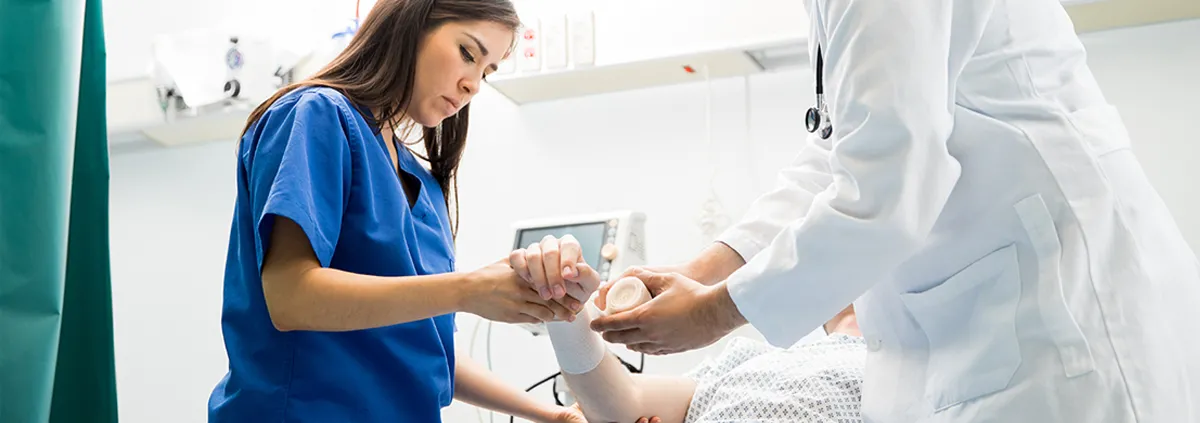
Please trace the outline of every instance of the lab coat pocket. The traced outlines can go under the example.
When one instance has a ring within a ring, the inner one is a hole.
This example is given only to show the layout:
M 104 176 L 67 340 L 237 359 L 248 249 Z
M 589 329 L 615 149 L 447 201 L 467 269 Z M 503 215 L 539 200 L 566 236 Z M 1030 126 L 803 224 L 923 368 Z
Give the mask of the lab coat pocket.
M 1019 202 L 1015 207 L 1018 216 L 1030 241 L 1037 258 L 1037 287 L 1038 309 L 1041 315 L 1045 330 L 1057 349 L 1064 368 L 1064 375 L 1069 378 L 1087 374 L 1095 369 L 1095 362 L 1083 332 L 1070 312 L 1063 290 L 1060 268 L 1062 249 L 1052 217 L 1041 196 L 1033 195 Z
M 1015 243 L 1010 244 L 988 254 L 968 266 L 942 283 L 926 291 L 902 294 L 901 298 L 930 342 L 930 354 L 926 376 L 926 397 L 936 412 L 1007 388 L 1022 360 L 1016 332 L 1016 317 L 1021 287 Z

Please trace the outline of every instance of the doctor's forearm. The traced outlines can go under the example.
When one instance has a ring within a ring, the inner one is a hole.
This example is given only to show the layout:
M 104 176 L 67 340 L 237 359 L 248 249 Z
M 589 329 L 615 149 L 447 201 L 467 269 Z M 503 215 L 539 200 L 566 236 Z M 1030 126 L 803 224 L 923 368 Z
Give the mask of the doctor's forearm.
M 706 285 L 713 285 L 724 280 L 747 263 L 740 254 L 727 244 L 720 242 L 715 242 L 708 247 L 695 258 L 686 264 L 684 275 Z

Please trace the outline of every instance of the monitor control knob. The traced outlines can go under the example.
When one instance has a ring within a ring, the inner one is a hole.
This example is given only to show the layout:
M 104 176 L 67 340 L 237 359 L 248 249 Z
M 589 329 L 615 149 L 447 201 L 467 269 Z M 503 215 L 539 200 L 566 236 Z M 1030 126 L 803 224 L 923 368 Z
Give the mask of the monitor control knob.
M 619 250 L 617 246 L 613 244 L 605 244 L 601 250 L 601 255 L 605 260 L 612 261 L 617 257 Z

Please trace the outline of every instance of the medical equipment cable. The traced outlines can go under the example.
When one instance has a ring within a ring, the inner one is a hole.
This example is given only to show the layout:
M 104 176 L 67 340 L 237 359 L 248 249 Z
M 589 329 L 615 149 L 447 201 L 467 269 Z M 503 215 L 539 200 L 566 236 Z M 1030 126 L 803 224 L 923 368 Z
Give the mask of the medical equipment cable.
M 489 320 L 488 325 L 486 337 L 486 355 L 487 365 L 489 372 L 493 371 L 492 356 L 492 350 L 491 346 L 492 342 L 492 328 L 494 322 Z M 494 423 L 495 411 L 489 409 L 489 422 Z
M 744 128 L 744 140 L 747 168 L 752 172 L 757 168 L 755 165 L 754 153 L 755 153 L 752 135 L 752 127 L 751 123 L 752 115 L 751 89 L 750 76 L 746 74 L 743 78 Z M 750 181 L 753 192 L 760 192 L 758 178 L 753 177 L 753 173 L 751 173 Z
M 479 330 L 485 319 L 479 318 L 474 325 L 471 336 L 468 351 L 468 357 L 473 359 Z M 477 416 L 479 423 L 484 423 L 483 414 L 483 409 L 479 407 L 475 407 Z
M 552 382 L 552 393 L 556 405 L 561 406 L 566 406 L 558 396 L 557 383 L 557 378 L 563 373 L 559 372 L 555 372 L 554 374 L 542 379 L 525 389 L 525 392 L 530 392 L 540 386 L 548 382 Z M 621 364 L 625 366 L 629 372 L 636 374 L 643 373 L 645 362 L 645 354 L 641 352 L 640 367 L 635 368 L 632 364 L 628 363 L 618 356 L 615 356 Z M 510 415 L 510 423 L 515 423 L 515 416 Z
M 716 181 L 718 173 L 718 156 L 712 135 L 712 84 L 708 65 L 701 66 L 705 82 L 705 137 L 708 150 L 710 171 L 709 188 L 709 196 L 703 203 L 699 221 L 699 225 L 706 243 L 719 235 L 718 231 L 723 230 L 728 218 L 724 214 L 722 205 L 716 190 Z

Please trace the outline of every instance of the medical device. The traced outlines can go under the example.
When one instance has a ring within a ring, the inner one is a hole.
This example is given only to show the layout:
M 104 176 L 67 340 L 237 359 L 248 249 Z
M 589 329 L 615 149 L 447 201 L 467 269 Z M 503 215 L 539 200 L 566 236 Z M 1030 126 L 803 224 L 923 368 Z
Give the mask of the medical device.
M 806 129 L 811 133 L 817 133 L 823 139 L 828 139 L 832 133 L 832 125 L 824 96 L 823 83 L 823 54 L 820 46 L 818 44 L 815 74 L 816 78 L 815 84 L 816 106 L 809 108 L 806 114 Z
M 235 108 L 250 109 L 293 80 L 292 69 L 301 56 L 269 40 L 259 37 L 247 37 L 212 29 L 199 29 L 157 36 L 152 43 L 152 72 L 161 109 L 167 122 L 179 117 L 192 117 L 220 110 Z

